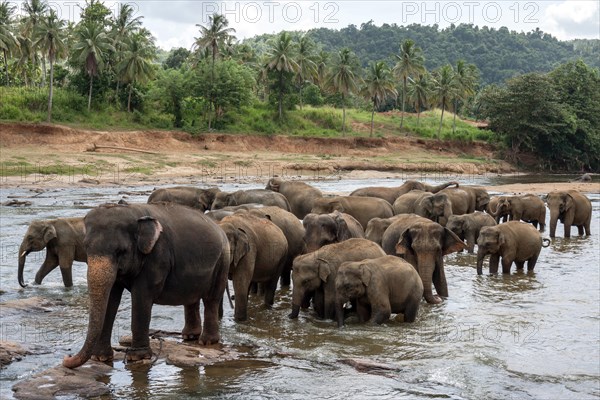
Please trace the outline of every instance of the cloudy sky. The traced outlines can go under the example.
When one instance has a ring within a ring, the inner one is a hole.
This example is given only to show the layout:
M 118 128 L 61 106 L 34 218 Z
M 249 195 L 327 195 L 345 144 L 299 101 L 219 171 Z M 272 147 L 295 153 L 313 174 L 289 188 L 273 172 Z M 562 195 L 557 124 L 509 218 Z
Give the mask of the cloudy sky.
M 339 29 L 354 23 L 357 27 L 370 20 L 378 26 L 384 23 L 403 25 L 415 23 L 445 27 L 451 24 L 468 23 L 496 28 L 505 26 L 512 30 L 528 32 L 538 27 L 544 32 L 548 32 L 562 40 L 577 38 L 600 38 L 600 0 L 532 1 L 503 0 L 491 1 L 459 0 L 455 1 L 343 0 L 329 1 L 305 0 L 196 1 L 162 0 L 125 1 L 134 7 L 137 15 L 142 15 L 144 24 L 156 37 L 158 45 L 164 49 L 183 47 L 190 48 L 198 31 L 196 24 L 207 25 L 209 16 L 216 12 L 226 16 L 238 39 L 248 38 L 257 34 L 278 32 L 282 30 L 306 30 L 317 27 Z M 77 21 L 79 13 L 78 0 L 48 1 L 59 12 L 62 18 Z M 118 3 L 106 0 L 105 5 L 115 12 L 118 8 Z

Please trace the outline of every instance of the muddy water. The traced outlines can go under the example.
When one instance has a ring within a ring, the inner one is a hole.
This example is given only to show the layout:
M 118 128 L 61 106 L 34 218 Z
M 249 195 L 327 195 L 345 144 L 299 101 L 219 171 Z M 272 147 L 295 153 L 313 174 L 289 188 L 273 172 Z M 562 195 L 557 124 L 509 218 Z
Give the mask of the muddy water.
M 592 237 L 558 238 L 542 252 L 534 273 L 514 273 L 509 276 L 476 276 L 474 255 L 454 254 L 445 259 L 450 298 L 441 305 L 423 304 L 416 324 L 404 324 L 394 321 L 375 327 L 355 324 L 352 320 L 339 331 L 332 322 L 316 320 L 308 311 L 301 314 L 298 320 L 288 320 L 292 293 L 288 290 L 278 291 L 273 310 L 264 310 L 259 298 L 252 299 L 247 323 L 234 323 L 232 311 L 227 305 L 221 327 L 224 343 L 246 347 L 246 356 L 239 360 L 201 368 L 181 368 L 161 363 L 149 367 L 115 363 L 114 373 L 105 378 L 113 393 L 105 398 L 190 398 L 195 397 L 248 399 L 261 398 L 327 398 L 428 399 L 432 398 L 571 399 L 599 398 L 600 391 L 600 195 L 590 195 L 593 202 Z M 51 273 L 42 284 L 20 289 L 17 282 L 17 248 L 31 219 L 84 215 L 91 206 L 122 198 L 126 190 L 129 202 L 145 202 L 150 187 L 120 188 L 56 189 L 39 194 L 23 189 L 2 189 L 0 202 L 15 195 L 22 199 L 32 195 L 33 206 L 26 208 L 2 208 L 0 217 L 2 252 L 0 259 L 0 302 L 37 296 L 54 301 L 51 312 L 35 311 L 2 316 L 0 339 L 26 343 L 35 353 L 1 370 L 0 398 L 11 398 L 11 384 L 59 363 L 64 355 L 78 350 L 82 344 L 87 325 L 85 265 L 77 262 L 74 267 L 74 289 L 64 289 L 58 270 Z M 151 328 L 175 331 L 183 327 L 183 309 L 155 305 Z M 394 365 L 399 369 L 379 374 L 362 373 L 338 361 L 347 358 L 362 358 Z M 342 181 L 313 183 L 326 191 L 348 192 L 358 187 L 375 184 L 393 185 L 393 181 Z M 115 326 L 113 343 L 119 336 L 130 333 L 130 296 L 125 293 Z M 25 280 L 32 282 L 45 251 L 29 255 L 25 271 Z M 237 185 L 242 189 L 260 185 Z M 469 183 L 489 183 L 492 179 Z

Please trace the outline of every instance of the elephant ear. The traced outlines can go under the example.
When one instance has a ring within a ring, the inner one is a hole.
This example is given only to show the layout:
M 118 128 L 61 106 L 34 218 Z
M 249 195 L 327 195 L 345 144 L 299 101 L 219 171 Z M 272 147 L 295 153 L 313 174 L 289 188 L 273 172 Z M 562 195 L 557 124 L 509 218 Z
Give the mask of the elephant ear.
M 227 206 L 236 206 L 237 204 L 237 203 L 233 194 L 230 194 L 226 195 L 225 199 Z
M 250 251 L 250 247 L 249 240 L 247 233 L 241 228 L 237 228 L 233 257 L 234 265 L 238 265 L 242 258 Z
M 347 240 L 351 238 L 348 226 L 346 222 L 341 213 L 336 211 L 335 219 L 336 227 L 336 235 L 337 239 L 339 242 Z
M 335 211 L 344 212 L 344 208 L 340 201 L 332 201 L 330 204 L 332 212 Z
M 412 238 L 410 233 L 410 229 L 406 229 L 405 231 L 401 233 L 399 240 L 395 247 L 396 253 L 398 255 L 404 255 L 408 253 L 412 250 Z
M 442 247 L 442 251 L 443 255 L 449 254 L 455 252 L 462 251 L 460 250 L 466 249 L 466 246 L 462 240 L 453 232 L 447 228 L 444 228 L 443 242 Z
M 311 224 L 314 224 L 318 217 L 318 214 L 313 213 L 309 213 L 303 218 L 302 222 L 305 229 Z
M 565 194 L 563 198 L 565 212 L 572 208 L 574 203 L 573 198 L 570 194 L 566 193 Z
M 371 281 L 372 276 L 372 272 L 368 265 L 369 264 L 361 264 L 360 266 L 361 276 L 361 280 L 365 287 L 368 287 Z
M 431 215 L 433 211 L 434 196 L 427 196 L 422 199 L 421 203 L 425 211 L 427 211 L 428 215 Z
M 319 277 L 322 281 L 326 283 L 328 278 L 331 273 L 331 268 L 329 264 L 326 260 L 319 258 L 317 259 L 319 263 L 318 267 L 318 271 Z
M 498 232 L 498 243 L 501 247 L 502 246 L 506 243 L 506 239 L 504 234 L 502 232 Z
M 152 250 L 156 243 L 163 229 L 159 221 L 154 218 L 149 216 L 146 216 L 138 219 L 138 241 L 137 246 L 140 251 L 144 254 L 149 254 Z
M 54 225 L 50 224 L 48 225 L 47 225 L 44 231 L 43 239 L 46 244 L 53 239 L 57 237 L 57 233 L 55 228 Z

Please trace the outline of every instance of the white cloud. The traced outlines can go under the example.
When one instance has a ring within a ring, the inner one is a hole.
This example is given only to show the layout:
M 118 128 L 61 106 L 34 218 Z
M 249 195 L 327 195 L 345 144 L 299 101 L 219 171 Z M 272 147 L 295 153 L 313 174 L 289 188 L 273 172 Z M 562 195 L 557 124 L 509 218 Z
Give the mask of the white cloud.
M 546 31 L 550 32 L 554 35 L 563 40 L 575 38 L 600 38 L 600 2 L 595 0 L 589 1 L 577 1 L 571 0 L 549 5 L 545 10 L 543 22 Z

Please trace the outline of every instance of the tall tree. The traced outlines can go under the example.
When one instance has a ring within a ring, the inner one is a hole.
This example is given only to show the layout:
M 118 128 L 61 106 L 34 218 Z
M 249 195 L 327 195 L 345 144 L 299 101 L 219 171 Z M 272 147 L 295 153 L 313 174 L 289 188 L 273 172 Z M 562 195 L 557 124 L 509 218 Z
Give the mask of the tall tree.
M 42 18 L 48 13 L 49 8 L 47 4 L 44 0 L 26 0 L 23 4 L 23 9 L 26 14 L 22 20 L 23 29 L 22 30 L 22 35 L 30 40 L 32 44 L 32 49 L 33 53 L 37 53 L 31 58 L 34 62 L 41 61 L 42 71 L 42 85 L 45 86 L 46 80 L 46 69 L 45 56 L 38 57 L 37 54 L 40 50 L 35 44 L 35 32 L 37 31 L 37 27 Z
M 76 42 L 73 48 L 72 53 L 73 58 L 78 62 L 83 64 L 86 71 L 90 79 L 88 99 L 88 112 L 91 108 L 91 104 L 93 85 L 93 78 L 98 75 L 100 70 L 104 67 L 105 60 L 109 51 L 115 51 L 111 40 L 100 23 L 92 22 L 82 22 L 78 27 L 76 31 Z
M 283 31 L 271 42 L 266 54 L 266 67 L 268 71 L 274 71 L 277 75 L 278 103 L 278 110 L 279 120 L 282 121 L 283 117 L 283 99 L 285 88 L 285 79 L 286 74 L 295 74 L 300 68 L 295 60 L 296 52 L 296 47 L 289 32 Z
M 152 37 L 148 34 L 150 33 L 142 29 L 142 31 L 134 34 L 127 38 L 125 50 L 123 54 L 121 63 L 116 67 L 125 82 L 129 84 L 128 104 L 127 106 L 128 112 L 131 112 L 131 104 L 132 88 L 136 82 L 144 82 L 150 79 L 154 73 L 152 66 L 152 61 L 155 51 Z
M 328 67 L 329 69 L 329 62 L 331 55 L 327 51 L 321 50 L 318 54 L 316 60 L 317 68 L 317 72 L 316 83 L 322 91 L 325 89 L 325 85 L 327 80 L 327 77 L 329 72 Z
M 467 99 L 475 94 L 477 82 L 479 77 L 479 74 L 477 68 L 474 64 L 468 64 L 463 60 L 458 60 L 454 76 L 455 79 L 456 91 L 454 95 L 454 105 L 453 128 L 453 133 L 455 132 L 456 124 L 456 115 L 458 112 L 458 102 L 467 100 Z
M 0 4 L 0 49 L 3 54 L 5 66 L 6 81 L 6 85 L 10 86 L 8 70 L 8 56 L 18 48 L 19 44 L 11 29 L 12 22 L 12 18 L 15 8 L 12 4 L 7 1 L 2 1 Z
M 395 84 L 389 67 L 384 61 L 379 61 L 371 64 L 369 68 L 367 76 L 365 79 L 365 85 L 362 90 L 363 95 L 370 101 L 372 102 L 372 111 L 371 120 L 370 135 L 372 138 L 374 125 L 374 114 L 376 110 L 388 97 L 397 96 L 397 92 L 395 88 Z
M 414 106 L 417 112 L 417 127 L 419 127 L 420 121 L 420 116 L 422 108 L 426 106 L 428 102 L 430 95 L 430 79 L 429 75 L 426 71 L 425 73 L 421 74 L 415 79 L 409 78 L 408 82 L 407 93 L 408 97 L 414 102 Z
M 122 60 L 123 50 L 123 44 L 129 37 L 140 29 L 142 25 L 141 20 L 143 16 L 134 17 L 134 10 L 130 4 L 122 3 L 119 8 L 119 13 L 112 21 L 111 33 L 110 35 L 113 41 L 113 45 L 115 48 L 115 64 L 119 64 Z M 119 101 L 119 92 L 121 80 L 117 79 L 115 99 L 118 104 Z
M 302 91 L 306 82 L 313 82 L 317 74 L 317 66 L 315 62 L 315 43 L 306 35 L 302 35 L 300 38 L 298 43 L 296 61 L 298 65 L 298 69 L 296 73 L 296 80 L 299 86 L 300 108 L 301 110 L 303 107 L 303 95 Z
M 354 53 L 349 48 L 344 48 L 339 51 L 336 62 L 331 71 L 331 74 L 328 80 L 328 87 L 341 95 L 342 99 L 343 116 L 342 121 L 342 133 L 345 137 L 346 127 L 346 100 L 349 95 L 358 91 L 360 78 L 357 73 L 358 60 Z
M 441 130 L 445 108 L 450 105 L 450 101 L 454 98 L 456 92 L 456 88 L 454 76 L 454 70 L 450 64 L 445 65 L 435 72 L 432 84 L 432 90 L 435 97 L 442 110 L 437 136 L 438 140 L 441 138 Z
M 415 42 L 411 39 L 407 39 L 400 45 L 400 54 L 396 55 L 397 62 L 393 69 L 394 75 L 402 80 L 402 111 L 400 128 L 402 129 L 403 125 L 406 101 L 406 94 L 408 78 L 417 76 L 425 71 L 424 60 L 421 49 L 415 45 Z
M 65 34 L 64 29 L 66 22 L 58 18 L 54 10 L 50 10 L 49 14 L 42 19 L 36 28 L 35 37 L 36 37 L 35 46 L 41 49 L 47 55 L 50 66 L 50 77 L 47 122 L 51 122 L 52 112 L 53 89 L 54 67 L 54 63 L 56 59 L 66 55 Z

